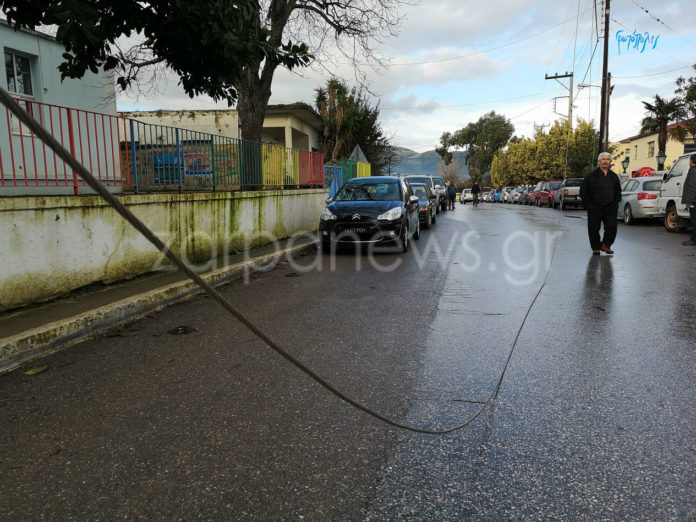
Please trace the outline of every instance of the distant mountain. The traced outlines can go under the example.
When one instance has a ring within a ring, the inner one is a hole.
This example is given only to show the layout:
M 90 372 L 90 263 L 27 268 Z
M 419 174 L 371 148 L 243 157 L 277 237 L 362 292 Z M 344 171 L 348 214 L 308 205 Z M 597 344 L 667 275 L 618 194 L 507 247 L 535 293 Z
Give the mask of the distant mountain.
M 424 174 L 441 175 L 444 162 L 440 156 L 435 150 L 418 153 L 412 150 L 401 147 L 396 147 L 398 159 L 394 164 L 392 172 L 398 174 Z M 467 151 L 453 151 L 453 159 L 452 163 L 458 166 L 457 172 L 461 178 L 469 178 L 469 173 L 466 163 Z

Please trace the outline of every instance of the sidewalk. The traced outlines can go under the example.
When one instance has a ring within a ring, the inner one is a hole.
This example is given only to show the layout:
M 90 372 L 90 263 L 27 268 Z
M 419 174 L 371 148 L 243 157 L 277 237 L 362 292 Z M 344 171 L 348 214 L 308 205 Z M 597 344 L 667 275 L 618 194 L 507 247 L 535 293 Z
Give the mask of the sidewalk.
M 0 374 L 10 371 L 31 360 L 64 348 L 122 323 L 161 309 L 176 302 L 184 300 L 203 291 L 184 274 L 175 269 L 141 276 L 130 280 L 103 286 L 96 286 L 77 290 L 59 299 L 0 314 Z M 221 257 L 216 269 L 208 269 L 202 273 L 204 279 L 215 286 L 228 282 L 242 275 L 245 269 L 249 269 L 313 247 L 316 242 L 304 238 L 279 241 L 280 249 L 270 245 L 257 248 L 246 254 L 228 255 L 224 261 Z

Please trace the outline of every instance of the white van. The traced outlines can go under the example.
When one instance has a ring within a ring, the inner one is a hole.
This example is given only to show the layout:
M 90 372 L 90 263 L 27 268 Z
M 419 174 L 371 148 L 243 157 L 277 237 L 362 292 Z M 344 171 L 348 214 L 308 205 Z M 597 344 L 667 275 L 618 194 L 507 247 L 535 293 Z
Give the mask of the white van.
M 659 211 L 664 214 L 664 225 L 667 230 L 671 232 L 681 231 L 690 224 L 689 212 L 681 202 L 682 191 L 686 175 L 690 167 L 689 162 L 692 154 L 686 154 L 679 157 L 670 170 L 663 177 L 658 203 Z

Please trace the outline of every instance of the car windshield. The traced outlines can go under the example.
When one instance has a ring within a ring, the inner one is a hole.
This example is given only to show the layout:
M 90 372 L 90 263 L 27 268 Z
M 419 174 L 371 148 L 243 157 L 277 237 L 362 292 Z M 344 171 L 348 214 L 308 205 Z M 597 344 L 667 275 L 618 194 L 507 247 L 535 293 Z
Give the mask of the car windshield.
M 553 190 L 557 189 L 560 184 L 560 182 L 553 182 L 548 185 L 550 185 L 550 189 Z
M 422 183 L 429 187 L 433 188 L 433 184 L 431 179 L 427 177 L 409 177 L 405 179 L 410 183 Z
M 348 183 L 343 186 L 334 199 L 337 201 L 365 201 L 369 200 L 380 201 L 390 201 L 401 200 L 398 185 L 395 183 L 381 182 L 383 183 Z
M 650 180 L 652 181 L 648 181 L 644 182 L 643 186 L 643 190 L 650 191 L 660 191 L 662 182 L 661 180 Z
M 445 183 L 443 178 L 439 178 L 437 177 L 433 179 L 435 183 L 436 184 L 443 185 L 443 187 Z
M 565 184 L 566 187 L 577 187 L 581 186 L 583 180 L 581 179 L 566 179 Z

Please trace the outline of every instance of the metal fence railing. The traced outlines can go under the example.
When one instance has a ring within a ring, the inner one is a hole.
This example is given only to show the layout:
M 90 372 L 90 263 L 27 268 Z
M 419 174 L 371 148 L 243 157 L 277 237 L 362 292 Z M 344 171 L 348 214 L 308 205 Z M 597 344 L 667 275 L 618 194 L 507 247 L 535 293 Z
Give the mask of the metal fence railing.
M 17 102 L 38 121 L 66 149 L 93 173 L 102 184 L 109 186 L 132 187 L 132 182 L 124 165 L 124 158 L 119 146 L 126 134 L 125 120 L 118 116 L 40 102 L 32 100 L 17 98 Z M 29 129 L 5 108 L 0 113 L 0 186 L 43 187 L 73 187 L 77 195 L 80 186 L 86 185 L 66 164 Z
M 252 190 L 329 187 L 334 178 L 340 184 L 353 177 L 370 175 L 370 164 L 343 159 L 338 166 L 323 165 L 323 154 L 304 150 L 290 149 L 278 145 L 258 143 L 169 126 L 142 122 L 133 119 L 23 99 L 16 99 L 29 113 L 106 186 L 121 187 L 123 191 L 145 192 Z M 6 109 L 0 111 L 0 187 L 72 187 L 76 195 L 85 184 L 58 156 Z

